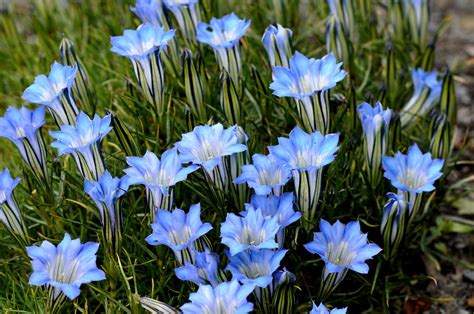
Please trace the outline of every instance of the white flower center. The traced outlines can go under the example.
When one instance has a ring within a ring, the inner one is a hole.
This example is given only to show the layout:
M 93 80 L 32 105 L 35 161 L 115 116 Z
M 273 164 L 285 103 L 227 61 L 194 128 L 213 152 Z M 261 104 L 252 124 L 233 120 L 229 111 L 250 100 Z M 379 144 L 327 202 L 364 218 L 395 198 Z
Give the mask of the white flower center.
M 343 266 L 348 265 L 352 263 L 356 256 L 356 252 L 352 251 L 349 247 L 348 241 L 342 241 L 336 244 L 332 242 L 329 242 L 327 247 L 326 258 L 328 260 L 332 263 L 339 266 Z

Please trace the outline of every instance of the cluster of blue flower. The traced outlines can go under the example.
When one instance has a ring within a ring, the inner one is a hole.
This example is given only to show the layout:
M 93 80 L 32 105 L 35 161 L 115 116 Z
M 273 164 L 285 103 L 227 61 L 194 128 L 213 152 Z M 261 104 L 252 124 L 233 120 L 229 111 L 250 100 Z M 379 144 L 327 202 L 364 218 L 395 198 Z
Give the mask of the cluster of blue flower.
M 179 279 L 195 283 L 200 288 L 189 296 L 190 302 L 180 308 L 185 313 L 247 313 L 255 307 L 246 299 L 252 292 L 257 306 L 265 312 L 279 286 L 294 283 L 295 275 L 280 265 L 285 255 L 285 228 L 301 219 L 301 224 L 309 233 L 314 229 L 323 178 L 323 168 L 335 160 L 339 142 L 339 134 L 330 132 L 329 92 L 348 75 L 332 52 L 320 59 L 309 58 L 292 49 L 292 31 L 279 25 L 268 27 L 262 39 L 273 69 L 273 81 L 270 86 L 276 96 L 293 98 L 301 121 L 287 137 L 278 137 L 278 145 L 268 147 L 269 155 L 256 154 L 252 156 L 252 164 L 240 157 L 247 151 L 247 136 L 242 128 L 236 125 L 226 128 L 221 123 L 197 126 L 158 158 L 155 153 L 147 151 L 143 157 L 127 157 L 128 168 L 122 178 L 113 177 L 108 171 L 101 152 L 101 142 L 111 130 L 111 115 L 91 118 L 77 107 L 72 90 L 78 66 L 64 66 L 55 62 L 48 76 L 39 75 L 23 95 L 24 100 L 41 106 L 34 110 L 10 108 L 0 120 L 0 136 L 10 139 L 17 147 L 23 159 L 40 183 L 50 188 L 51 180 L 46 163 L 47 149 L 41 132 L 47 107 L 60 130 L 49 133 L 56 140 L 50 146 L 57 148 L 59 156 L 71 153 L 84 180 L 84 189 L 99 209 L 104 231 L 112 252 L 120 253 L 122 216 L 121 201 L 131 184 L 145 186 L 152 232 L 145 240 L 151 245 L 166 245 L 174 252 L 178 266 L 174 271 Z M 375 187 L 384 175 L 398 192 L 389 194 L 380 223 L 386 259 L 393 255 L 410 224 L 421 218 L 422 193 L 434 190 L 434 182 L 442 176 L 443 160 L 432 158 L 430 153 L 423 154 L 415 143 L 406 154 L 398 153 L 393 157 L 386 156 L 393 113 L 378 103 L 373 108 L 368 102 L 358 105 L 358 113 L 363 127 L 368 180 Z M 138 0 L 132 10 L 144 23 L 135 30 L 125 30 L 123 36 L 111 37 L 112 51 L 131 60 L 139 84 L 147 100 L 154 105 L 159 117 L 166 112 L 163 98 L 165 78 L 161 63 L 161 54 L 169 44 L 165 57 L 172 59 L 175 31 L 168 26 L 160 0 Z M 54 287 L 55 299 L 61 293 L 72 299 L 78 296 L 82 284 L 105 279 L 105 273 L 96 267 L 97 243 L 81 243 L 67 234 L 57 247 L 45 240 L 41 246 L 26 247 L 34 270 L 30 278 L 31 285 L 48 285 Z M 307 251 L 318 255 L 325 262 L 318 299 L 323 303 L 342 281 L 349 270 L 364 274 L 370 271 L 366 261 L 382 251 L 379 246 L 369 242 L 358 221 L 332 224 L 322 218 L 313 241 L 304 245 Z M 209 24 L 200 21 L 198 0 L 180 1 L 164 0 L 163 4 L 175 16 L 179 29 L 190 46 L 200 43 L 213 47 L 220 69 L 227 72 L 235 85 L 239 86 L 241 67 L 239 41 L 250 25 L 250 21 L 241 19 L 234 14 L 212 19 Z M 221 269 L 219 255 L 210 250 L 205 236 L 212 228 L 210 223 L 202 223 L 200 203 L 192 205 L 188 213 L 173 206 L 173 187 L 199 169 L 215 191 L 235 189 L 246 183 L 255 193 L 239 214 L 228 213 L 220 228 L 222 243 L 229 247 L 226 252 L 231 278 Z M 439 99 L 441 88 L 436 72 L 425 73 L 422 69 L 413 69 L 412 74 L 414 86 L 413 96 L 400 112 L 401 127 L 407 128 L 434 106 Z M 27 230 L 12 192 L 20 180 L 12 178 L 6 168 L 0 175 L 0 220 L 23 246 L 28 245 Z M 313 305 L 311 313 L 329 313 L 323 304 Z M 291 179 L 294 185 L 293 192 L 285 192 L 284 187 Z M 345 313 L 345 309 L 334 309 L 330 313 Z M 346 16 L 344 23 L 350 23 L 350 17 Z M 333 3 L 330 10 L 338 12 Z

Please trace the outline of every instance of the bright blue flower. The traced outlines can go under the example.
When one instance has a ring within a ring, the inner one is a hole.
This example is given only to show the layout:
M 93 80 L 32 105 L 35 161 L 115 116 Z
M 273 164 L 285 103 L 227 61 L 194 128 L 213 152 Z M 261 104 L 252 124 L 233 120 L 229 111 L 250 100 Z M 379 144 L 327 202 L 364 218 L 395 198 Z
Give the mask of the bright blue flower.
M 293 52 L 292 45 L 292 30 L 287 28 L 282 27 L 279 23 L 276 26 L 272 25 L 268 26 L 262 38 L 262 42 L 264 46 L 269 57 L 271 66 L 282 66 L 288 68 L 289 66 L 289 60 L 291 57 Z
M 57 140 L 50 145 L 56 147 L 59 155 L 71 154 L 73 155 L 80 170 L 84 177 L 90 180 L 97 180 L 106 169 L 100 154 L 100 144 L 104 137 L 112 130 L 111 123 L 111 114 L 101 118 L 96 114 L 92 120 L 84 112 L 80 112 L 77 118 L 76 126 L 68 125 L 62 125 L 59 131 L 51 131 L 50 135 Z
M 267 287 L 272 283 L 274 272 L 280 267 L 280 263 L 288 250 L 275 250 L 264 249 L 257 251 L 244 251 L 234 255 L 228 255 L 230 262 L 226 268 L 228 270 L 232 273 L 232 279 L 240 281 L 243 284 L 251 284 L 263 288 Z
M 216 49 L 227 48 L 231 48 L 235 46 L 246 32 L 250 24 L 250 20 L 240 19 L 234 12 L 219 19 L 213 17 L 209 24 L 200 21 L 197 26 L 197 40 L 202 43 L 210 46 Z
M 369 103 L 363 102 L 358 106 L 357 111 L 362 124 L 363 130 L 367 137 L 372 136 L 384 125 L 387 129 L 389 125 L 392 113 L 393 112 L 389 109 L 384 110 L 381 103 L 377 102 L 373 108 Z M 368 142 L 373 142 L 373 140 L 371 141 Z
M 197 292 L 190 294 L 189 298 L 191 302 L 184 304 L 181 308 L 184 314 L 217 314 L 226 313 L 241 314 L 250 313 L 253 309 L 253 304 L 247 301 L 247 297 L 252 293 L 255 287 L 254 285 L 241 285 L 235 280 L 228 282 L 224 282 L 214 287 L 207 285 L 201 285 Z
M 313 301 L 313 306 L 311 310 L 308 314 L 346 314 L 347 310 L 347 307 L 342 309 L 333 308 L 332 310 L 328 310 L 322 303 L 318 306 L 317 307 Z
M 336 63 L 336 57 L 331 53 L 320 59 L 308 58 L 297 51 L 290 60 L 289 64 L 289 68 L 278 66 L 273 67 L 273 81 L 270 86 L 276 96 L 283 97 L 292 97 L 297 99 L 301 99 L 313 95 L 317 92 L 332 89 L 337 83 L 345 78 L 347 72 L 341 69 L 343 63 Z
M 211 252 L 206 248 L 205 252 L 195 252 L 195 260 L 194 264 L 189 261 L 185 260 L 185 266 L 180 267 L 175 269 L 176 276 L 180 279 L 186 281 L 190 281 L 198 285 L 204 285 L 209 284 L 214 287 L 218 285 L 218 274 L 219 256 L 216 254 Z
M 169 196 L 172 200 L 172 191 L 169 190 L 178 182 L 186 180 L 187 175 L 200 168 L 194 164 L 184 168 L 176 148 L 172 148 L 164 152 L 161 157 L 161 162 L 154 153 L 147 151 L 143 157 L 126 157 L 127 162 L 130 167 L 124 170 L 129 184 L 141 184 L 145 185 L 147 189 L 147 193 L 151 195 L 155 209 L 165 209 L 162 202 L 164 197 Z
M 162 0 L 136 0 L 136 7 L 130 7 L 131 11 L 144 23 L 149 23 L 155 26 L 155 27 L 159 27 L 163 26 L 165 16 L 164 16 Z
M 228 246 L 232 255 L 238 254 L 238 253 L 248 249 L 253 250 L 266 249 L 273 249 L 279 247 L 275 241 L 275 237 L 280 227 L 277 221 L 279 217 L 265 217 L 262 213 L 261 209 L 248 208 L 245 217 L 240 217 L 232 213 L 227 214 L 226 220 L 221 226 L 221 231 L 222 243 Z
M 415 143 L 413 146 L 409 147 L 408 152 L 406 155 L 399 152 L 393 157 L 384 156 L 382 161 L 385 172 L 384 174 L 385 178 L 389 179 L 394 187 L 402 191 L 418 193 L 433 191 L 435 188 L 433 184 L 436 180 L 442 176 L 441 170 L 443 166 L 444 162 L 442 159 L 432 159 L 431 153 L 423 154 Z
M 96 253 L 99 247 L 99 243 L 89 242 L 81 244 L 80 239 L 71 240 L 70 234 L 66 233 L 63 239 L 57 247 L 45 240 L 40 246 L 31 246 L 27 247 L 27 253 L 31 259 L 31 263 L 34 271 L 31 275 L 29 281 L 30 284 L 36 286 L 48 285 L 53 287 L 56 298 L 61 291 L 71 300 L 77 297 L 80 293 L 80 286 L 94 281 L 105 280 L 105 273 L 96 267 Z
M 283 189 L 283 186 L 291 179 L 291 172 L 288 166 L 275 158 L 274 156 L 270 155 L 267 156 L 259 154 L 255 154 L 252 156 L 253 164 L 249 165 L 245 165 L 241 167 L 242 173 L 234 181 L 234 183 L 239 184 L 247 183 L 249 187 L 254 188 L 256 195 L 267 195 L 273 192 L 274 195 L 280 195 Z
M 199 2 L 198 0 L 162 0 L 167 9 L 172 12 L 182 32 L 186 39 L 195 41 L 196 37 L 196 29 L 197 25 L 201 19 L 200 12 L 197 7 Z M 185 16 L 189 16 L 186 19 Z
M 4 137 L 7 138 L 15 144 L 25 162 L 31 166 L 24 143 L 25 139 L 31 146 L 41 166 L 45 162 L 41 148 L 43 143 L 40 132 L 40 128 L 45 124 L 44 116 L 45 112 L 45 106 L 41 106 L 32 111 L 22 106 L 20 110 L 14 107 L 9 107 L 6 112 L 4 117 L 0 117 L 0 137 Z
M 360 229 L 360 224 L 358 221 L 349 223 L 346 225 L 338 221 L 332 225 L 321 218 L 320 225 L 321 232 L 314 233 L 314 241 L 304 245 L 307 250 L 314 254 L 318 254 L 325 263 L 327 272 L 332 273 L 338 273 L 348 269 L 361 273 L 367 274 L 369 270 L 369 266 L 365 263 L 367 259 L 370 259 L 381 251 L 380 247 L 373 243 L 368 243 L 367 234 L 363 234 Z
M 13 191 L 20 181 L 20 178 L 14 178 L 12 177 L 8 168 L 5 168 L 0 174 L 0 221 L 10 230 L 17 233 L 21 234 L 23 222 L 20 212 L 16 203 L 13 195 Z M 15 217 L 11 217 L 12 214 Z
M 209 223 L 202 223 L 200 216 L 200 203 L 189 206 L 191 207 L 187 214 L 181 209 L 177 208 L 171 212 L 164 210 L 158 210 L 156 217 L 156 222 L 152 224 L 153 233 L 146 238 L 146 241 L 151 245 L 158 245 L 162 244 L 167 246 L 175 252 L 189 248 L 193 248 L 193 243 L 213 228 Z
M 222 157 L 227 156 L 247 150 L 246 146 L 239 143 L 239 139 L 236 134 L 236 130 L 237 126 L 230 127 L 225 130 L 222 124 L 219 123 L 214 125 L 204 125 L 195 127 L 193 131 L 182 135 L 182 140 L 176 143 L 175 144 L 180 154 L 181 161 L 185 163 L 190 162 L 197 165 L 201 165 L 208 171 L 210 171 L 222 162 Z
M 309 134 L 303 131 L 300 127 L 296 126 L 290 133 L 288 138 L 279 137 L 278 140 L 279 145 L 268 147 L 270 153 L 286 164 L 293 170 L 308 170 L 321 168 L 331 163 L 335 157 L 334 155 L 338 148 L 339 134 L 330 134 L 323 136 L 320 132 L 316 131 L 313 133 Z
M 196 4 L 200 1 L 198 0 L 163 0 L 164 4 L 167 8 L 171 10 L 171 9 L 184 6 L 191 6 Z
M 71 95 L 71 90 L 77 71 L 77 67 L 64 66 L 54 61 L 48 76 L 41 74 L 36 77 L 33 84 L 28 87 L 24 92 L 22 98 L 29 102 L 46 106 L 56 115 L 55 119 L 58 124 L 73 124 L 75 116 L 78 114 L 78 109 Z M 67 100 L 65 104 L 60 98 L 63 94 Z

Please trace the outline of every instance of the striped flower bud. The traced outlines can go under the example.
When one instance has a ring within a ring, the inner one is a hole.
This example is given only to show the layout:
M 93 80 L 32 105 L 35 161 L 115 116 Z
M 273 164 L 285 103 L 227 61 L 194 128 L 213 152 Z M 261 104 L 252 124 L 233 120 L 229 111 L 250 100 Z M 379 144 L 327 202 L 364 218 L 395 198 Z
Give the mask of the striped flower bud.
M 293 56 L 292 35 L 292 30 L 287 28 L 282 27 L 279 23 L 276 26 L 272 25 L 268 26 L 262 38 L 262 42 L 265 48 L 269 58 L 271 66 L 282 66 L 288 68 L 289 66 L 289 59 Z
M 384 248 L 384 255 L 386 259 L 390 259 L 396 256 L 400 243 L 404 236 L 406 229 L 408 209 L 408 205 L 403 194 L 388 193 L 387 195 L 389 199 L 383 209 L 382 218 L 380 229 L 383 238 Z

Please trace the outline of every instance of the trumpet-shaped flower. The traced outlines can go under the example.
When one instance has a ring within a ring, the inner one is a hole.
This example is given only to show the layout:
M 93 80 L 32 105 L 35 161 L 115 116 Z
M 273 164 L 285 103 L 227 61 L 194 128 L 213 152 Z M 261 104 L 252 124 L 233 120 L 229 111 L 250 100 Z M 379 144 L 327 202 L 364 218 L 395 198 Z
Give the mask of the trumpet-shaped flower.
M 209 24 L 200 21 L 197 26 L 197 40 L 202 43 L 210 46 L 216 49 L 227 48 L 231 48 L 235 46 L 246 32 L 250 24 L 250 20 L 240 19 L 234 12 L 219 19 L 215 18 L 212 18 Z
M 402 191 L 407 192 L 419 193 L 432 191 L 435 189 L 434 184 L 435 181 L 442 176 L 441 170 L 443 166 L 444 162 L 442 159 L 432 159 L 431 153 L 425 153 L 424 155 L 415 143 L 413 146 L 409 147 L 408 152 L 406 155 L 399 152 L 393 157 L 384 156 L 382 161 L 385 172 L 384 174 L 385 178 L 389 179 L 394 187 Z
M 245 217 L 240 217 L 232 213 L 227 214 L 226 220 L 221 226 L 221 231 L 222 243 L 228 246 L 232 255 L 237 254 L 245 250 L 273 249 L 279 247 L 275 241 L 275 237 L 280 227 L 277 222 L 278 218 L 276 217 L 265 217 L 262 213 L 261 209 L 248 208 Z
M 384 250 L 385 258 L 388 259 L 396 255 L 398 248 L 405 233 L 407 214 L 407 203 L 404 194 L 386 193 L 389 199 L 383 209 L 382 222 L 381 220 L 380 229 L 384 242 Z
M 52 113 L 58 125 L 65 124 L 74 124 L 78 113 L 78 109 L 71 95 L 71 90 L 77 71 L 77 67 L 64 66 L 54 61 L 48 76 L 41 74 L 36 77 L 33 84 L 28 87 L 24 92 L 22 98 L 29 102 L 46 106 Z
M 230 262 L 226 269 L 232 273 L 232 279 L 240 281 L 243 284 L 252 284 L 262 288 L 269 286 L 273 280 L 273 275 L 280 266 L 280 263 L 288 250 L 275 250 L 264 249 L 257 251 L 244 251 L 235 255 L 229 256 Z
M 279 23 L 276 26 L 272 25 L 268 26 L 262 38 L 262 42 L 264 46 L 269 57 L 271 66 L 282 66 L 288 68 L 289 66 L 289 60 L 293 54 L 292 41 L 292 30 L 287 28 L 282 27 Z
M 336 86 L 338 82 L 343 80 L 348 73 L 341 69 L 343 63 L 336 63 L 336 57 L 331 53 L 321 59 L 308 58 L 297 51 L 289 61 L 289 68 L 278 66 L 273 67 L 273 81 L 270 86 L 276 96 L 283 97 L 292 97 L 297 99 L 301 99 L 313 95 L 317 92 L 328 90 Z
M 252 156 L 253 164 L 249 165 L 245 165 L 241 167 L 242 172 L 240 176 L 235 179 L 233 183 L 240 184 L 247 183 L 249 187 L 254 188 L 256 195 L 267 195 L 272 193 L 277 196 L 281 194 L 283 187 L 291 178 L 291 172 L 289 167 L 285 164 L 271 155 L 266 156 L 259 154 L 255 154 Z
M 311 312 L 310 310 L 309 314 L 346 314 L 347 312 L 347 307 L 342 309 L 334 308 L 332 310 L 328 310 L 322 303 L 318 306 L 317 307 L 313 301 Z
M 96 253 L 99 247 L 99 243 L 89 242 L 81 244 L 80 239 L 71 240 L 70 234 L 66 233 L 63 239 L 57 247 L 45 240 L 40 246 L 31 246 L 27 247 L 27 253 L 31 259 L 31 263 L 34 271 L 30 276 L 29 283 L 36 286 L 48 285 L 54 288 L 55 297 L 59 296 L 61 291 L 71 300 L 77 297 L 80 293 L 80 285 L 105 279 L 105 273 L 96 267 Z
M 199 0 L 162 0 L 167 9 L 172 12 L 184 36 L 187 40 L 195 41 L 196 37 L 196 29 L 197 25 L 201 18 L 200 13 L 198 6 Z
M 217 314 L 230 313 L 239 314 L 250 313 L 253 309 L 253 304 L 247 301 L 247 297 L 251 294 L 255 287 L 254 285 L 240 285 L 238 281 L 234 280 L 233 281 L 221 283 L 215 287 L 208 285 L 201 285 L 197 292 L 190 294 L 189 298 L 191 302 L 184 304 L 181 308 L 184 314 Z
M 170 209 L 172 205 L 172 190 L 169 190 L 177 183 L 185 180 L 189 174 L 199 168 L 195 165 L 191 165 L 187 167 L 183 167 L 176 148 L 165 151 L 162 155 L 161 162 L 154 153 L 147 151 L 143 157 L 126 157 L 127 162 L 130 167 L 124 170 L 127 175 L 127 179 L 130 184 L 141 184 L 146 186 L 148 197 L 152 197 L 153 210 L 162 209 Z M 169 200 L 165 199 L 169 196 Z
M 97 180 L 105 170 L 105 166 L 100 151 L 100 144 L 104 137 L 112 130 L 111 123 L 111 114 L 101 118 L 96 114 L 92 120 L 82 111 L 77 117 L 76 126 L 68 125 L 62 125 L 59 131 L 51 131 L 50 135 L 57 140 L 50 145 L 56 147 L 59 155 L 71 154 L 74 156 L 77 165 L 84 177 L 89 180 Z
M 332 225 L 328 222 L 322 219 L 320 222 L 320 232 L 314 233 L 314 241 L 304 245 L 307 250 L 314 254 L 318 254 L 326 264 L 326 270 L 330 273 L 338 273 L 348 269 L 361 273 L 367 274 L 369 270 L 366 260 L 370 259 L 381 251 L 379 246 L 372 243 L 368 243 L 366 234 L 361 233 L 359 221 L 351 222 L 346 225 L 338 221 Z
M 162 0 L 136 0 L 136 6 L 130 8 L 133 13 L 144 23 L 149 23 L 156 27 L 160 27 L 164 25 L 165 19 L 163 8 Z
M 195 262 L 185 261 L 185 266 L 180 267 L 175 269 L 176 276 L 180 279 L 186 281 L 190 281 L 198 285 L 204 285 L 209 284 L 214 287 L 218 285 L 218 273 L 219 257 L 217 254 L 213 253 L 206 248 L 205 252 L 195 252 Z

